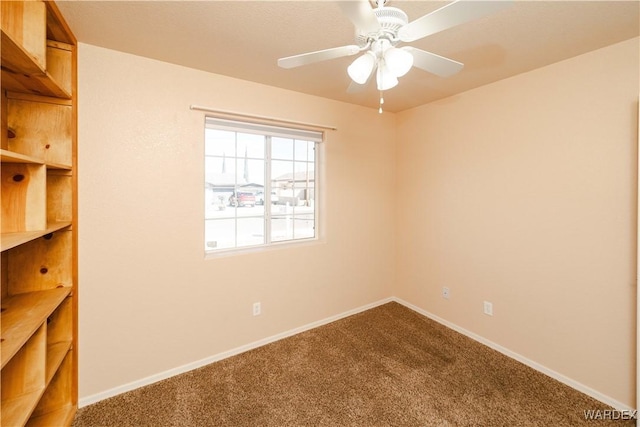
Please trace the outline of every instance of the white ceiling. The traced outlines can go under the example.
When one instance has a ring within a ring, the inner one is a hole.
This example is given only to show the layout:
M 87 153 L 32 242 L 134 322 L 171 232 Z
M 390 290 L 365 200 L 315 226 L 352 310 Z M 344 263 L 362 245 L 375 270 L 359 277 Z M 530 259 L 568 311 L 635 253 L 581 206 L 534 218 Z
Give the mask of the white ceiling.
M 355 57 L 341 58 L 287 70 L 277 67 L 276 60 L 282 57 L 354 43 L 354 27 L 335 2 L 327 1 L 83 1 L 57 1 L 58 6 L 80 42 L 108 48 L 220 74 L 351 103 L 378 108 L 378 95 L 374 84 L 359 93 L 346 93 L 350 80 L 345 69 Z M 637 0 L 621 1 L 557 1 L 515 1 L 512 7 L 490 16 L 449 29 L 415 42 L 410 45 L 465 63 L 464 69 L 452 77 L 442 78 L 414 68 L 400 80 L 399 85 L 385 93 L 385 110 L 398 112 L 637 36 L 640 28 L 640 4 Z M 448 3 L 439 1 L 392 1 L 387 4 L 405 10 L 411 21 Z

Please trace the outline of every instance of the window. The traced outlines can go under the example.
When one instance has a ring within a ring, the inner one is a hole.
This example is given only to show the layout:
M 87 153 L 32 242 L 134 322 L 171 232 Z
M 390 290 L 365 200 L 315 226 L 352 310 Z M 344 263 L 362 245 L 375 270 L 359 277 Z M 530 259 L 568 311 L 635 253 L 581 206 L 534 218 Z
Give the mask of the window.
M 317 144 L 322 141 L 323 134 L 319 132 L 210 118 L 207 117 L 205 130 L 205 252 L 211 252 L 240 248 L 270 245 L 275 243 L 313 239 L 317 237 Z

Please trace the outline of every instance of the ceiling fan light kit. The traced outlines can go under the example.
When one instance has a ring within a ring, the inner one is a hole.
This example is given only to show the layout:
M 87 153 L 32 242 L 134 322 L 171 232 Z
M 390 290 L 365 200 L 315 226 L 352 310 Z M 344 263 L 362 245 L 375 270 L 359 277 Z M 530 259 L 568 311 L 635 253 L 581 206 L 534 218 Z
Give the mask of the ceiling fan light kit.
M 364 54 L 356 59 L 347 69 L 348 74 L 354 82 L 362 85 L 366 83 L 371 75 L 376 64 L 377 58 L 372 52 L 369 51 Z
M 398 80 L 396 75 L 392 73 L 387 65 L 383 63 L 378 66 L 376 79 L 377 81 L 377 90 L 382 91 L 388 90 L 398 85 Z
M 390 69 L 397 77 L 401 77 L 405 75 L 412 68 L 414 60 L 413 56 L 407 50 L 400 48 L 391 47 L 385 51 L 384 55 L 384 59 L 386 64 Z
M 352 62 L 347 69 L 348 76 L 358 85 L 366 86 L 375 70 L 377 87 L 380 92 L 380 105 L 379 112 L 382 112 L 382 91 L 390 89 L 398 85 L 398 78 L 404 76 L 413 66 L 445 78 L 460 71 L 463 67 L 462 63 L 411 46 L 395 47 L 400 43 L 413 41 L 503 9 L 511 5 L 511 1 L 471 1 L 457 0 L 409 23 L 407 14 L 398 8 L 385 6 L 386 0 L 375 0 L 377 7 L 372 9 L 368 0 L 338 2 L 343 12 L 356 27 L 356 45 L 350 45 L 297 55 L 279 59 L 277 64 L 283 68 L 291 68 L 330 59 L 364 53 Z
M 357 84 L 364 85 L 369 79 L 373 71 L 377 66 L 377 84 L 378 90 L 387 90 L 397 85 L 397 78 L 403 76 L 409 71 L 413 64 L 413 56 L 407 51 L 393 47 L 389 41 L 385 39 L 379 39 L 374 42 L 372 48 L 359 57 L 348 67 L 347 71 L 352 80 Z

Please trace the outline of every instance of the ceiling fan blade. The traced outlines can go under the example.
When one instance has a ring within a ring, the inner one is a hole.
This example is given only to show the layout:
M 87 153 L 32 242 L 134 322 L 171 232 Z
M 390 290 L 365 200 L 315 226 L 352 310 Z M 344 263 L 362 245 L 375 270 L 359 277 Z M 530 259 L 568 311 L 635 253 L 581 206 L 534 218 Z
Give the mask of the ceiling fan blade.
M 426 71 L 441 77 L 448 77 L 460 71 L 465 66 L 461 63 L 420 49 L 408 46 L 401 48 L 409 52 L 413 55 L 414 61 L 413 66 L 420 68 Z
M 513 1 L 467 1 L 457 0 L 449 4 L 409 23 L 402 27 L 398 33 L 399 38 L 404 42 L 410 42 L 447 29 L 455 26 L 496 12 L 511 6 Z
M 356 54 L 360 51 L 360 47 L 356 45 L 348 45 L 339 47 L 301 54 L 278 59 L 278 65 L 282 68 L 287 68 L 287 69 L 309 64 L 322 61 Z
M 344 14 L 349 18 L 356 28 L 365 32 L 365 33 L 376 32 L 380 30 L 380 25 L 377 18 L 372 9 L 368 0 L 361 0 L 355 1 L 342 1 L 338 3 Z

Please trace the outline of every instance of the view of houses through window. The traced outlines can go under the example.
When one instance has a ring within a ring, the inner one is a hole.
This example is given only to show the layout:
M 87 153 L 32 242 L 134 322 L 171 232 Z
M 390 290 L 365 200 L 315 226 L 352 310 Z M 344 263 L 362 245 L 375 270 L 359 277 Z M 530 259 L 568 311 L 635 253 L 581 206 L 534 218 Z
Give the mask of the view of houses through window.
M 208 118 L 205 130 L 205 250 L 209 252 L 218 250 L 263 245 L 278 242 L 316 238 L 316 144 L 322 135 L 315 132 L 292 130 L 259 125 L 253 125 Z

